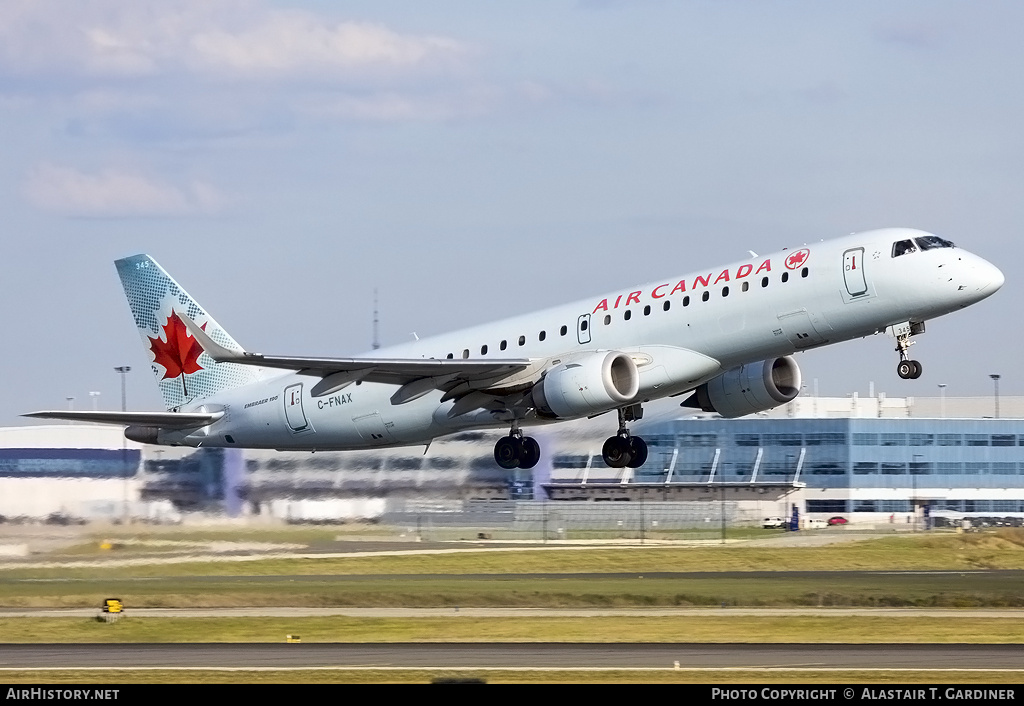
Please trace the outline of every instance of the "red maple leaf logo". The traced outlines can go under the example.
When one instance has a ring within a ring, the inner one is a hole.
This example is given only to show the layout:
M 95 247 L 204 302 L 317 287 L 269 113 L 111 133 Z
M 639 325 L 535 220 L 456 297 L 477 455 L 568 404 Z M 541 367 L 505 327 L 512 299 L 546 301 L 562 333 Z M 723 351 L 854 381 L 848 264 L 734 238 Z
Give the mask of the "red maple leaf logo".
M 805 249 L 801 249 L 793 253 L 786 259 L 785 264 L 788 269 L 795 269 L 801 266 L 809 256 L 809 250 Z
M 204 370 L 197 361 L 203 350 L 196 339 L 190 335 L 182 320 L 172 309 L 171 313 L 163 329 L 166 341 L 159 338 L 148 337 L 151 342 L 151 351 L 155 354 L 154 362 L 165 368 L 165 372 L 162 379 L 174 378 Z M 183 390 L 187 393 L 183 377 Z M 205 330 L 205 322 L 201 328 Z

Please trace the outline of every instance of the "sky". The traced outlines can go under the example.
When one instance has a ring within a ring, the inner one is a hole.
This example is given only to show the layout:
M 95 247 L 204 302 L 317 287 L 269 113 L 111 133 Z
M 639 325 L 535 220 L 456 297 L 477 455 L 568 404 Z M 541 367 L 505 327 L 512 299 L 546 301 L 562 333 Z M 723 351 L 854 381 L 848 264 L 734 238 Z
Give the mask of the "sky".
M 384 346 L 446 331 L 747 257 L 747 251 L 765 252 L 877 227 L 910 226 L 937 233 L 1001 266 L 1007 281 L 1001 292 L 968 310 L 934 320 L 911 351 L 925 371 L 917 382 L 898 379 L 893 339 L 877 336 L 797 355 L 806 383 L 824 395 L 867 394 L 870 383 L 889 396 L 934 396 L 943 383 L 949 396 L 991 395 L 990 373 L 1002 374 L 1001 394 L 1024 394 L 1018 363 L 1024 188 L 1024 4 L 1017 2 L 893 2 L 582 0 L 487 2 L 196 0 L 6 0 L 0 4 L 0 331 L 0 426 L 29 423 L 17 415 L 39 409 L 119 409 L 121 378 L 112 368 L 126 364 L 128 409 L 160 409 L 161 403 L 112 262 L 140 251 L 153 255 L 247 350 L 292 355 L 352 356 L 370 349 L 375 289 Z

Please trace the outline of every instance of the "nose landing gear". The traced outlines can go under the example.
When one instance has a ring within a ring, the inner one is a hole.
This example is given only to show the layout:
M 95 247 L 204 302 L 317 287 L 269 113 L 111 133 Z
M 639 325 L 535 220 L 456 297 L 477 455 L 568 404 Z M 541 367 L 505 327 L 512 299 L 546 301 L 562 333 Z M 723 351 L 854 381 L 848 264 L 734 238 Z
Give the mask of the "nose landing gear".
M 914 342 L 909 340 L 911 336 L 924 330 L 924 324 L 920 324 L 908 324 L 904 326 L 895 327 L 897 344 L 896 350 L 900 356 L 900 361 L 897 367 L 897 373 L 901 379 L 918 379 L 922 373 L 922 366 L 920 362 L 909 359 L 908 349 Z
M 626 427 L 627 422 L 643 418 L 641 405 L 637 404 L 618 409 L 619 430 L 617 434 L 607 439 L 602 450 L 603 459 L 608 466 L 614 468 L 621 468 L 625 467 L 638 468 L 646 462 L 648 455 L 648 448 L 646 442 L 640 437 L 631 435 Z

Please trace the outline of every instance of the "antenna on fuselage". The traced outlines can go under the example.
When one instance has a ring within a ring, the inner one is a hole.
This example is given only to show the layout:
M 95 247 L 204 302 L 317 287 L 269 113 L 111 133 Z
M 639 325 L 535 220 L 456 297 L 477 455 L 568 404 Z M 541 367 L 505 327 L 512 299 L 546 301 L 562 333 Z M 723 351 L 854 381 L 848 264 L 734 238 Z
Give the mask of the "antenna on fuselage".
M 379 333 L 379 322 L 378 299 L 377 290 L 375 287 L 374 292 L 373 326 L 372 350 L 376 350 L 380 348 Z

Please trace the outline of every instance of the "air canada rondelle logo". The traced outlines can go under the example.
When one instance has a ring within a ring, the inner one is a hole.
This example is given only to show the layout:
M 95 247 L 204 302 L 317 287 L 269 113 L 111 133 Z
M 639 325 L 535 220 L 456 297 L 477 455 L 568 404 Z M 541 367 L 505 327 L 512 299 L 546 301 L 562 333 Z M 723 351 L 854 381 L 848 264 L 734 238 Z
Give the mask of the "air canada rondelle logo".
M 799 268 L 804 265 L 809 257 L 810 253 L 809 249 L 804 248 L 790 254 L 785 260 L 785 264 L 786 268 L 791 270 Z

